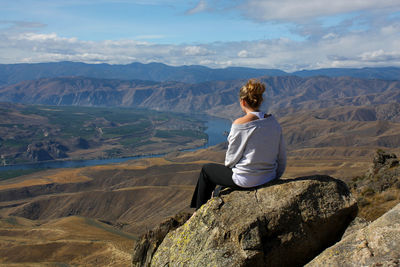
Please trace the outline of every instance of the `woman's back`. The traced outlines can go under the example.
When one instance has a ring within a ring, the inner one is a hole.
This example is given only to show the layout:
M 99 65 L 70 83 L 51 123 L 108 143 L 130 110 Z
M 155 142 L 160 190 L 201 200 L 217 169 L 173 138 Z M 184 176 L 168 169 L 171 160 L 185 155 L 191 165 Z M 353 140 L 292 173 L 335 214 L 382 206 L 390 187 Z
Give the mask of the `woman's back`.
M 228 136 L 229 146 L 226 155 L 225 162 L 225 166 L 231 167 L 234 174 L 232 178 L 237 185 L 244 187 L 251 187 L 260 185 L 281 176 L 285 168 L 286 162 L 285 147 L 282 136 L 282 131 L 280 125 L 272 115 L 266 118 L 253 120 L 243 124 L 235 123 L 232 126 L 230 135 Z

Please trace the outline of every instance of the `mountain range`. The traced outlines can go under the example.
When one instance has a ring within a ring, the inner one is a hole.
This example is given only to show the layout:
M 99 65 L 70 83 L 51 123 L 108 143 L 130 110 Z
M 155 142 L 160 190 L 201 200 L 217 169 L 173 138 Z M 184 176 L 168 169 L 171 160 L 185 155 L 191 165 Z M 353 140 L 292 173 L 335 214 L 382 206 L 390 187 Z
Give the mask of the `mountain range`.
M 397 147 L 400 141 L 398 132 L 400 119 L 400 81 L 393 79 L 365 79 L 347 76 L 333 77 L 321 76 L 301 77 L 283 74 L 283 76 L 261 76 L 257 77 L 266 85 L 262 109 L 274 114 L 280 121 L 284 129 L 289 150 L 298 155 L 310 155 L 310 151 L 293 152 L 299 149 L 329 147 Z M 112 79 L 77 76 L 46 78 L 24 81 L 14 84 L 0 87 L 0 101 L 17 103 L 74 106 L 103 106 L 136 108 L 191 113 L 199 113 L 233 119 L 241 115 L 241 110 L 237 101 L 239 88 L 248 80 L 237 75 L 236 79 L 193 83 L 178 81 L 161 81 Z M 54 71 L 65 74 L 63 66 L 77 66 L 86 67 L 88 74 L 100 66 L 81 63 L 64 62 L 23 65 L 30 68 L 47 66 L 49 69 L 52 63 Z M 170 70 L 212 70 L 205 67 L 193 66 L 172 67 L 156 63 L 144 65 L 136 63 L 128 66 L 140 66 L 166 68 Z M 393 75 L 396 68 L 381 68 L 384 78 Z M 313 71 L 338 75 L 342 73 L 339 69 Z M 357 69 L 358 73 L 378 73 L 378 69 Z M 242 75 L 250 74 L 250 69 L 236 68 Z M 109 65 L 101 65 L 104 69 L 118 67 Z M 302 76 L 306 76 L 312 72 L 303 72 Z M 352 69 L 348 69 L 348 73 L 355 73 Z M 127 69 L 128 65 L 118 66 Z M 221 70 L 228 72 L 233 68 Z M 240 72 L 240 70 L 248 70 L 248 72 Z M 123 74 L 123 71 L 114 73 Z
M 243 79 L 224 81 L 213 81 L 194 84 L 173 81 L 163 82 L 136 80 L 129 80 L 103 79 L 83 77 L 62 77 L 58 78 L 46 78 L 22 82 L 0 88 L 0 101 L 7 102 L 54 105 L 99 106 L 113 106 L 143 108 L 168 111 L 206 113 L 232 119 L 240 114 L 240 109 L 237 102 L 239 88 L 247 81 Z M 290 114 L 299 110 L 308 110 L 322 108 L 346 106 L 369 106 L 396 103 L 400 103 L 400 81 L 356 78 L 350 77 L 331 77 L 321 76 L 304 78 L 295 76 L 264 76 L 259 79 L 266 84 L 265 100 L 263 109 L 282 115 Z
M 167 81 L 176 81 L 188 83 L 197 83 L 211 81 L 242 79 L 246 79 L 263 76 L 296 76 L 300 77 L 323 76 L 333 77 L 346 76 L 358 78 L 369 79 L 399 80 L 400 74 L 400 68 L 394 67 L 368 68 L 335 68 L 311 70 L 303 70 L 290 73 L 277 69 L 260 69 L 241 67 L 231 67 L 220 69 L 214 69 L 203 66 L 194 65 L 188 66 L 171 66 L 160 63 L 155 63 L 143 64 L 138 62 L 125 65 L 95 64 L 89 64 L 77 62 L 56 62 L 52 63 L 20 64 L 0 64 L 0 86 L 9 85 L 28 80 L 34 80 L 42 78 L 50 78 L 68 76 L 81 76 L 94 78 L 132 80 L 136 79 L 156 81 L 160 82 Z

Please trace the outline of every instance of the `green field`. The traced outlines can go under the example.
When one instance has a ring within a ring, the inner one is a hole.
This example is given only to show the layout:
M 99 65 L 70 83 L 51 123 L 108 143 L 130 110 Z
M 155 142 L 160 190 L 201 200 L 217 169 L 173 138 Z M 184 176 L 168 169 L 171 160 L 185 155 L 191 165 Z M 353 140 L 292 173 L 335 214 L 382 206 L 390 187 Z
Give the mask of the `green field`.
M 68 158 L 72 154 L 76 158 L 82 159 L 130 156 L 147 152 L 153 154 L 162 151 L 186 148 L 192 148 L 197 140 L 206 140 L 204 121 L 198 120 L 189 115 L 128 108 L 94 107 L 62 106 L 28 105 L 0 103 L 0 151 L 0 155 L 7 164 L 40 161 L 44 154 L 46 159 Z
M 28 169 L 24 170 L 14 170 L 0 171 L 0 181 L 10 179 L 16 177 L 33 173 L 38 172 L 44 170 L 42 169 Z

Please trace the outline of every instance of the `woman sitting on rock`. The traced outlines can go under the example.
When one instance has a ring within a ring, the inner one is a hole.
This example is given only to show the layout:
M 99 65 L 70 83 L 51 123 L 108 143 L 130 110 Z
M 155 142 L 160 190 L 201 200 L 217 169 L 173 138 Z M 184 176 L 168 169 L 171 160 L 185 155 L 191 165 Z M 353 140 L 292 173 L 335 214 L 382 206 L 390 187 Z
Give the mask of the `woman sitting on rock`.
M 265 90 L 265 85 L 254 79 L 247 81 L 247 84 L 240 89 L 239 100 L 241 108 L 246 114 L 242 117 L 236 119 L 232 125 L 228 140 L 229 143 L 225 159 L 225 165 L 211 163 L 203 165 L 191 202 L 191 207 L 198 209 L 210 199 L 213 191 L 217 185 L 226 186 L 235 189 L 239 189 L 254 188 L 265 184 L 270 181 L 281 177 L 284 172 L 286 164 L 286 158 L 285 145 L 280 125 L 274 117 L 259 110 L 259 108 L 263 100 L 262 96 Z

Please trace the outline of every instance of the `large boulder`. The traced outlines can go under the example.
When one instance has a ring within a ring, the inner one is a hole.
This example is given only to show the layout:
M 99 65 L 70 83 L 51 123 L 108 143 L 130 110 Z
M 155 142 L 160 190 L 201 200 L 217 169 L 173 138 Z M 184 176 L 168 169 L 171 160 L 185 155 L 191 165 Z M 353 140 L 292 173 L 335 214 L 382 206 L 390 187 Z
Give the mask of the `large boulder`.
M 400 266 L 400 203 L 391 210 L 367 226 L 345 237 L 333 246 L 327 249 L 307 265 L 307 267 L 322 266 L 395 266 Z
M 323 250 L 338 241 L 348 225 L 355 218 L 357 211 L 357 206 L 347 187 L 342 181 L 326 176 L 311 176 L 293 179 L 277 180 L 264 187 L 252 190 L 235 191 L 214 198 L 197 210 L 185 224 L 168 234 L 159 246 L 150 262 L 151 266 L 271 266 L 301 266 L 307 263 Z

